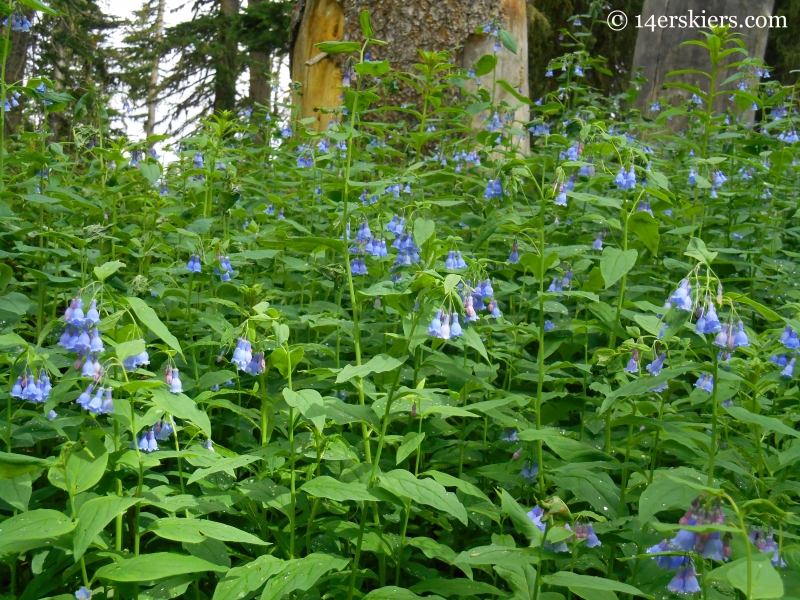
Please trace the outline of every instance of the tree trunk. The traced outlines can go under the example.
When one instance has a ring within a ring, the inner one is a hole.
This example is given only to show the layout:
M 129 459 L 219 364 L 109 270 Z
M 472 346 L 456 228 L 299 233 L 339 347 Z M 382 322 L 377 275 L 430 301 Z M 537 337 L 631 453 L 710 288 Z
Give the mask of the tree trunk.
M 249 80 L 249 98 L 251 106 L 259 105 L 270 107 L 271 87 L 269 81 L 268 76 L 272 71 L 272 56 L 268 53 L 263 52 L 253 49 L 250 53 Z M 264 0 L 249 0 L 247 5 L 251 8 L 264 2 Z
M 159 72 L 160 54 L 156 53 L 154 56 L 147 93 L 147 100 L 148 114 L 145 126 L 145 135 L 148 137 L 153 135 L 156 122 L 156 110 L 158 102 L 157 97 L 157 89 L 159 78 Z M 164 13 L 166 0 L 158 0 L 156 16 L 155 31 L 156 37 L 155 42 L 157 46 L 161 43 L 164 27 Z
M 236 82 L 238 73 L 237 64 L 238 47 L 236 38 L 231 29 L 232 18 L 239 12 L 239 0 L 220 0 L 220 9 L 222 21 L 220 27 L 219 43 L 221 50 L 216 62 L 214 86 L 214 112 L 234 109 L 236 98 Z
M 668 82 L 682 82 L 697 86 L 704 90 L 708 90 L 708 79 L 694 74 L 688 74 L 667 78 L 668 72 L 687 69 L 695 69 L 710 73 L 711 65 L 707 50 L 696 45 L 680 46 L 682 42 L 697 39 L 705 39 L 697 28 L 639 28 L 634 54 L 633 69 L 643 67 L 647 83 L 643 86 L 636 103 L 637 107 L 644 110 L 651 104 L 659 100 L 667 100 L 674 105 L 689 97 L 689 92 L 674 88 L 662 91 L 662 86 Z M 652 15 L 654 24 L 658 22 L 659 17 L 682 16 L 718 16 L 736 17 L 738 28 L 731 30 L 741 35 L 750 57 L 764 58 L 769 28 L 745 28 L 745 17 L 768 16 L 772 14 L 774 0 L 708 0 L 701 2 L 694 0 L 645 0 L 641 15 L 641 22 L 644 26 Z M 713 109 L 720 112 L 732 106 L 726 95 L 716 98 Z M 723 59 L 723 65 L 742 60 L 743 55 L 735 53 Z M 718 89 L 732 89 L 737 83 L 733 82 Z M 634 17 L 630 15 L 629 27 L 637 24 Z
M 293 29 L 291 61 L 292 80 L 301 84 L 302 94 L 295 98 L 301 117 L 316 117 L 318 130 L 326 128 L 331 116 L 322 114 L 317 108 L 337 106 L 340 102 L 342 78 L 342 62 L 333 57 L 320 58 L 315 43 L 336 40 L 361 40 L 359 16 L 362 9 L 370 10 L 375 37 L 388 42 L 387 46 L 371 47 L 372 60 L 388 59 L 394 70 L 414 71 L 413 65 L 420 61 L 417 49 L 434 51 L 458 49 L 456 62 L 467 71 L 481 55 L 492 54 L 495 40 L 486 35 L 475 34 L 476 29 L 496 19 L 501 27 L 512 33 L 518 44 L 516 55 L 505 49 L 498 52 L 497 79 L 504 79 L 512 86 L 527 94 L 528 86 L 527 61 L 527 21 L 525 0 L 341 0 L 299 0 L 292 21 Z M 416 100 L 411 89 L 406 87 L 388 99 L 393 105 Z M 498 87 L 495 96 L 496 104 L 506 98 L 513 107 L 521 103 Z M 515 113 L 517 120 L 528 122 L 528 108 L 526 104 Z M 527 148 L 527 135 L 522 142 Z

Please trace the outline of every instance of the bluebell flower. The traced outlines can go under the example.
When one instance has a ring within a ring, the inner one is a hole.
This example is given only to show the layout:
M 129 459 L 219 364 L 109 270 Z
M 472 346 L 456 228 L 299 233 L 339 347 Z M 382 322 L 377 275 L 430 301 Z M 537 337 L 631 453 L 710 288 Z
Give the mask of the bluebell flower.
M 453 338 L 457 337 L 461 337 L 463 335 L 463 331 L 461 326 L 459 322 L 459 314 L 454 312 L 452 316 L 452 323 L 450 327 L 450 334 Z
M 600 251 L 603 249 L 603 233 L 599 232 L 592 246 L 593 250 Z
M 685 556 L 679 555 L 664 555 L 653 557 L 659 567 L 666 569 L 673 570 L 678 569 L 683 562 Z M 646 550 L 646 554 L 657 554 L 677 551 L 677 549 L 671 546 L 667 540 L 664 540 L 656 545 L 651 547 Z
M 631 357 L 628 362 L 624 370 L 626 372 L 634 375 L 639 373 L 638 350 L 633 349 Z
M 428 329 L 428 334 L 435 337 L 439 337 L 441 333 L 442 323 L 441 319 L 443 315 L 443 312 L 440 308 L 430 323 Z
M 462 256 L 461 251 L 457 251 L 456 256 L 456 269 L 466 269 L 468 265 L 465 261 Z
M 552 77 L 554 76 L 552 68 L 549 68 L 546 70 L 545 77 Z
M 690 559 L 686 557 L 682 566 L 677 571 L 675 576 L 666 588 L 670 591 L 682 594 L 693 594 L 702 591 L 697 579 L 694 566 Z
M 561 185 L 558 194 L 554 203 L 557 206 L 567 206 L 567 195 L 564 189 L 564 185 Z
M 93 413 L 98 414 L 102 414 L 103 398 L 103 393 L 104 391 L 102 387 L 99 387 L 94 395 L 90 401 L 85 407 L 88 410 Z
M 291 128 L 287 126 L 282 126 L 280 130 L 280 133 L 282 137 L 287 138 L 291 137 L 293 132 Z
M 695 186 L 697 182 L 696 179 L 697 175 L 695 170 L 692 168 L 689 173 L 688 178 L 688 185 L 693 186 Z
M 76 298 L 73 302 L 71 316 L 70 315 L 69 323 L 74 326 L 81 326 L 84 324 L 85 320 L 83 309 L 83 304 L 82 299 Z
M 796 362 L 796 358 L 793 357 L 791 360 L 782 371 L 781 374 L 784 377 L 790 379 L 793 377 L 793 373 Z
M 525 464 L 520 472 L 520 474 L 524 479 L 530 483 L 532 483 L 535 481 L 539 471 L 538 465 L 539 464 L 535 461 Z M 531 513 L 529 511 L 528 516 L 530 517 Z M 531 520 L 535 522 L 532 517 Z
M 777 365 L 777 366 L 784 367 L 787 365 L 787 358 L 785 353 L 780 355 L 774 355 L 770 357 L 770 361 Z
M 691 287 L 687 279 L 681 280 L 681 282 L 677 290 L 673 294 L 670 299 L 674 304 L 677 309 L 691 312 L 693 309 L 693 302 L 691 298 Z
M 48 421 L 53 422 L 57 417 L 58 419 L 58 414 L 53 410 L 52 409 L 47 413 L 46 417 Z
M 702 106 L 703 102 L 703 101 L 697 94 L 693 94 L 691 98 L 691 102 L 698 106 Z
M 586 545 L 589 548 L 593 548 L 597 547 L 602 546 L 601 542 L 594 531 L 593 527 L 594 526 L 590 524 L 587 526 Z
M 497 179 L 491 179 L 488 181 L 484 196 L 486 199 L 491 200 L 496 197 L 502 196 L 502 189 L 499 178 Z
M 105 398 L 102 404 L 100 414 L 114 414 L 114 408 L 112 396 L 112 390 L 110 387 L 106 389 Z
M 791 349 L 796 349 L 800 348 L 800 339 L 798 339 L 798 334 L 790 326 L 786 326 L 786 329 L 784 333 L 781 338 L 781 341 L 786 348 Z
M 92 596 L 92 591 L 88 588 L 86 586 L 82 586 L 79 590 L 74 593 L 76 600 L 89 600 Z
M 663 367 L 664 361 L 666 357 L 666 353 L 664 352 L 657 356 L 655 360 L 646 367 L 646 370 L 653 376 L 657 376 L 661 371 Z
M 725 348 L 728 343 L 728 337 L 729 327 L 726 323 L 717 334 L 712 344 L 721 348 Z
M 551 320 L 547 319 L 546 319 L 544 323 L 543 329 L 545 333 L 546 332 L 553 331 L 555 328 L 555 326 Z
M 504 430 L 500 437 L 500 441 L 509 442 L 520 442 L 518 437 L 516 428 L 512 427 Z
M 508 259 L 509 264 L 519 264 L 519 255 L 518 248 L 516 240 L 512 245 L 512 249 Z
M 490 303 L 488 309 L 492 318 L 498 318 L 502 316 L 501 312 L 500 312 L 498 303 L 493 299 Z
M 749 338 L 744 330 L 744 326 L 741 320 L 738 323 L 738 330 L 734 338 L 734 347 L 745 347 L 749 346 Z
M 546 529 L 546 523 L 541 522 L 544 515 L 544 510 L 537 505 L 530 511 L 526 514 L 531 521 L 540 531 L 544 532 Z M 535 462 L 536 470 L 538 475 L 538 466 Z
M 86 313 L 85 320 L 87 322 L 94 325 L 98 325 L 100 321 L 99 312 L 97 308 L 97 303 L 96 299 L 92 299 L 90 307 Z
M 22 384 L 22 377 L 18 377 L 10 393 L 11 396 L 15 398 L 22 398 L 23 389 Z

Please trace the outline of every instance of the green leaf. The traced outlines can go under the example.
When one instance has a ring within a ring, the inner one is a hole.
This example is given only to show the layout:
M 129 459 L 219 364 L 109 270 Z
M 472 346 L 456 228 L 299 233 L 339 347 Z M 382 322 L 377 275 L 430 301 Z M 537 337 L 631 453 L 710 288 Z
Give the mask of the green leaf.
M 765 430 L 772 431 L 795 437 L 800 437 L 800 432 L 782 422 L 776 418 L 755 414 L 742 407 L 735 406 L 725 407 L 725 411 L 737 420 L 741 422 L 758 425 Z
M 284 388 L 283 393 L 284 399 L 290 407 L 297 408 L 303 416 L 313 423 L 320 434 L 324 431 L 326 416 L 323 398 L 316 390 L 309 389 L 293 391 L 288 388 Z
M 365 9 L 361 11 L 359 18 L 362 34 L 365 38 L 370 39 L 374 37 L 374 32 L 373 28 L 371 24 L 370 16 L 370 12 Z
M 163 538 L 181 542 L 194 543 L 202 543 L 208 538 L 214 539 L 226 542 L 234 542 L 258 545 L 270 545 L 256 536 L 229 525 L 215 521 L 185 518 L 163 518 L 154 522 L 148 527 L 149 531 Z
M 363 378 L 372 373 L 380 373 L 395 370 L 403 364 L 405 357 L 401 360 L 392 357 L 386 354 L 379 354 L 366 363 L 360 366 L 350 365 L 346 365 L 338 375 L 336 381 L 337 384 L 343 383 L 355 377 L 359 377 Z
M 396 457 L 396 464 L 400 464 L 404 460 L 420 446 L 425 437 L 425 432 L 411 432 L 404 437 L 403 441 L 398 449 Z
M 542 533 L 536 525 L 532 522 L 524 508 L 518 504 L 516 500 L 504 489 L 501 489 L 501 504 L 503 512 L 510 517 L 516 531 L 521 535 L 533 542 L 538 543 L 541 541 Z
M 234 371 L 222 370 L 220 371 L 215 371 L 207 373 L 200 377 L 196 385 L 199 390 L 206 390 L 216 385 L 220 385 L 238 378 L 238 376 Z
M 137 317 L 148 329 L 175 350 L 183 356 L 181 347 L 177 339 L 167 328 L 161 321 L 153 309 L 147 305 L 141 298 L 132 297 L 127 298 Z
M 313 497 L 325 498 L 339 502 L 350 501 L 375 501 L 377 498 L 371 494 L 365 485 L 356 481 L 346 483 L 328 476 L 321 476 L 315 478 L 301 486 L 300 490 Z
M 51 544 L 55 539 L 72 531 L 76 523 L 60 512 L 48 509 L 37 509 L 11 517 L 0 523 L 0 555 L 12 553 L 21 553 L 32 549 Z
M 623 251 L 617 248 L 607 246 L 603 251 L 602 257 L 600 263 L 600 268 L 605 284 L 607 290 L 632 269 L 636 261 L 638 254 L 635 249 Z
M 683 254 L 694 258 L 708 266 L 710 266 L 713 261 L 719 253 L 708 251 L 705 242 L 698 238 L 692 237 L 689 242 L 687 251 Z
M 102 496 L 90 500 L 81 505 L 77 515 L 78 521 L 73 537 L 73 557 L 76 563 L 83 555 L 92 542 L 117 515 L 128 510 L 132 506 L 136 504 L 141 499 L 115 496 Z
M 286 561 L 283 569 L 267 581 L 261 600 L 279 600 L 285 596 L 297 590 L 306 591 L 313 587 L 321 577 L 331 570 L 341 570 L 350 562 L 348 560 L 321 553 L 313 553 L 303 558 Z
M 663 511 L 675 509 L 685 509 L 697 495 L 697 491 L 686 485 L 677 484 L 674 480 L 661 476 L 656 471 L 656 479 L 644 490 L 639 500 L 639 520 L 643 525 L 651 521 L 656 514 Z
M 99 281 L 103 282 L 111 275 L 126 264 L 116 260 L 114 261 L 110 261 L 98 266 L 94 267 L 94 272 Z
M 95 572 L 94 579 L 98 579 L 119 582 L 139 582 L 152 581 L 189 573 L 200 573 L 212 571 L 219 572 L 224 572 L 228 569 L 193 556 L 164 552 L 158 552 L 120 560 L 116 563 L 109 564 L 100 568 Z
M 284 347 L 280 347 L 275 349 L 270 356 L 269 360 L 270 364 L 276 368 L 284 377 L 288 377 L 289 373 L 294 371 L 304 356 L 304 351 L 302 347 L 298 346 L 291 349 L 288 353 Z
M 420 217 L 414 221 L 413 233 L 414 239 L 417 245 L 421 247 L 430 238 L 434 235 L 435 229 L 435 222 L 431 220 Z
M 49 15 L 54 16 L 59 14 L 58 12 L 47 5 L 43 3 L 38 0 L 17 0 L 22 4 L 31 8 Z
M 161 169 L 159 164 L 157 161 L 148 159 L 148 160 L 139 163 L 139 170 L 145 180 L 153 186 L 161 176 Z
M 214 463 L 211 467 L 198 469 L 189 477 L 188 484 L 191 484 L 204 478 L 211 474 L 224 471 L 230 474 L 234 474 L 234 469 L 243 467 L 260 459 L 256 456 L 246 455 L 241 456 L 221 458 Z
M 510 32 L 500 28 L 499 34 L 499 38 L 502 43 L 504 47 L 514 54 L 517 54 L 517 43 L 515 39 Z
M 474 68 L 476 77 L 481 77 L 488 74 L 495 68 L 498 58 L 494 55 L 484 55 L 476 61 Z
M 690 363 L 677 367 L 663 370 L 659 375 L 652 377 L 642 377 L 623 386 L 612 392 L 605 397 L 599 411 L 600 414 L 604 413 L 612 404 L 616 399 L 648 393 L 649 390 L 675 378 L 679 375 L 697 369 L 698 365 L 694 363 Z
M 99 429 L 91 430 L 89 434 L 85 434 L 85 447 L 76 452 L 72 452 L 65 456 L 65 463 L 51 467 L 48 473 L 48 480 L 55 486 L 66 491 L 70 494 L 74 495 L 88 490 L 98 483 L 105 473 L 108 460 L 108 454 L 104 443 L 97 437 L 95 432 L 103 432 Z
M 159 408 L 172 415 L 181 419 L 185 419 L 193 423 L 205 433 L 207 437 L 211 438 L 211 424 L 208 415 L 203 411 L 199 409 L 195 401 L 184 394 L 174 394 L 163 388 L 157 388 L 152 391 L 152 402 Z
M 52 458 L 42 459 L 31 456 L 4 452 L 0 452 L 0 478 L 9 479 L 13 479 L 26 473 L 30 473 L 36 470 L 48 468 L 52 466 L 56 463 L 56 459 Z
M 658 256 L 658 249 L 660 241 L 660 235 L 657 221 L 646 211 L 635 212 L 628 220 L 628 229 L 637 235 L 642 243 L 649 249 L 654 256 Z
M 337 54 L 354 52 L 358 52 L 361 50 L 361 46 L 358 42 L 340 41 L 328 41 L 315 44 L 316 47 L 322 52 L 330 54 Z
M 362 600 L 415 600 L 421 597 L 408 589 L 394 586 L 387 586 L 370 591 Z
M 487 362 L 490 362 L 485 346 L 479 335 L 473 327 L 463 329 L 462 340 L 469 346 L 476 350 Z
M 116 353 L 119 360 L 122 361 L 131 356 L 135 356 L 140 354 L 146 350 L 145 342 L 142 339 L 135 340 L 119 343 L 116 347 Z
M 263 555 L 243 566 L 234 568 L 228 571 L 223 579 L 216 586 L 212 600 L 238 600 L 259 589 L 266 581 L 284 568 L 284 561 L 270 555 Z
M 528 550 L 523 548 L 514 548 L 506 546 L 489 545 L 476 547 L 464 551 L 459 554 L 454 562 L 457 563 L 473 565 L 486 565 L 503 564 L 503 566 L 539 563 L 539 559 Z
M 751 581 L 750 596 L 753 600 L 759 600 L 783 597 L 785 592 L 784 585 L 780 575 L 770 562 L 772 553 L 759 554 L 755 552 L 750 568 Z M 723 581 L 727 580 L 732 586 L 747 594 L 748 567 L 746 558 L 741 558 L 714 570 L 707 575 L 710 580 Z
M 430 476 L 445 487 L 455 487 L 465 494 L 482 499 L 490 505 L 492 501 L 487 497 L 485 493 L 476 486 L 468 482 L 449 474 L 434 470 L 430 470 L 420 474 L 420 477 L 426 476 Z
M 418 503 L 430 506 L 447 513 L 461 521 L 466 526 L 468 522 L 466 510 L 453 493 L 449 492 L 439 483 L 430 479 L 417 479 L 410 471 L 400 470 L 394 470 L 379 477 L 380 486 L 401 497 L 411 499 Z
M 732 292 L 726 292 L 724 297 L 732 301 L 748 305 L 755 309 L 768 321 L 774 322 L 782 320 L 781 316 L 771 309 L 743 294 Z
M 423 580 L 410 587 L 411 591 L 420 593 L 429 592 L 444 596 L 467 596 L 487 594 L 499 596 L 504 596 L 503 592 L 496 587 L 486 583 L 463 578 L 451 579 L 437 578 Z
M 381 61 L 367 61 L 354 65 L 354 70 L 361 75 L 371 75 L 375 77 L 381 77 L 390 71 L 390 64 L 388 60 L 383 60 Z
M 453 293 L 457 286 L 462 280 L 461 276 L 457 274 L 450 274 L 445 277 L 444 283 L 444 290 L 445 294 L 449 294 Z
M 30 474 L 25 473 L 12 479 L 0 478 L 0 498 L 15 509 L 22 512 L 27 511 L 32 492 L 32 482 Z
M 646 597 L 646 595 L 637 588 L 627 584 L 599 577 L 583 575 L 566 571 L 562 571 L 554 574 L 542 576 L 542 580 L 549 585 L 568 587 L 569 588 L 576 587 L 610 591 Z

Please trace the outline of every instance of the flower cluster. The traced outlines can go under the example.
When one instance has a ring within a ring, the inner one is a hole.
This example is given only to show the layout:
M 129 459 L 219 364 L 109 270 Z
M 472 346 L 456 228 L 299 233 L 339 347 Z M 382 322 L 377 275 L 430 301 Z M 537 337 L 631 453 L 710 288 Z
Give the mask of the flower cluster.
M 10 393 L 12 397 L 36 403 L 43 403 L 47 401 L 52 387 L 49 377 L 43 369 L 37 380 L 29 368 L 27 372 L 24 376 L 18 377 Z
M 229 257 L 219 254 L 217 257 L 220 263 L 220 268 L 215 267 L 214 274 L 220 276 L 222 282 L 227 282 L 231 280 L 231 274 L 233 271 L 230 261 Z
M 201 262 L 199 256 L 195 254 L 192 254 L 185 268 L 192 273 L 202 273 L 202 268 Z
M 636 187 L 636 176 L 634 166 L 632 165 L 627 173 L 622 165 L 614 181 L 620 190 L 627 191 Z
M 166 383 L 170 386 L 170 392 L 174 394 L 178 394 L 183 392 L 182 383 L 178 369 L 168 365 L 165 369 L 165 379 Z
M 722 536 L 719 531 L 700 533 L 682 529 L 670 540 L 665 540 L 645 551 L 649 554 L 659 554 L 653 558 L 661 568 L 678 571 L 668 587 L 669 591 L 680 593 L 693 593 L 700 590 L 693 564 L 686 553 L 696 553 L 704 558 L 722 562 L 727 561 L 731 556 L 730 535 Z M 719 499 L 715 498 L 704 505 L 702 496 L 694 499 L 690 508 L 678 522 L 682 525 L 719 525 L 724 523 L 724 515 L 721 509 Z
M 11 27 L 12 31 L 18 31 L 26 33 L 30 31 L 32 24 L 28 18 L 24 14 L 14 13 L 11 17 Z M 4 18 L 2 22 L 4 26 L 8 26 L 8 18 Z
M 87 410 L 96 415 L 109 414 L 113 413 L 114 409 L 112 397 L 112 389 L 98 386 L 95 393 L 94 384 L 90 383 L 86 390 L 80 395 L 76 401 L 83 409 Z
M 445 268 L 449 270 L 462 270 L 467 268 L 467 264 L 463 258 L 460 250 L 453 250 L 451 249 L 448 253 L 447 259 L 445 261 Z
M 783 567 L 787 566 L 785 561 L 780 556 L 779 547 L 774 538 L 773 528 L 769 528 L 766 533 L 760 528 L 756 528 L 750 531 L 749 537 L 750 541 L 763 553 L 771 552 L 774 553 L 771 560 L 771 564 L 775 567 L 779 566 Z

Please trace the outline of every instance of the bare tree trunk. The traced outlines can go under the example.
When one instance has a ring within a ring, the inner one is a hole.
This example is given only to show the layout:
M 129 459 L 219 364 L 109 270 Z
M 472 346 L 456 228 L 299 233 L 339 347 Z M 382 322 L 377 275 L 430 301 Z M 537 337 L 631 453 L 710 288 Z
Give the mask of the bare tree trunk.
M 66 50 L 62 44 L 56 42 L 55 49 L 57 58 L 53 66 L 53 77 L 54 89 L 62 92 L 65 88 L 67 66 L 66 59 Z M 59 142 L 62 139 L 69 137 L 69 125 L 64 111 L 49 113 L 49 125 L 55 142 Z
M 295 98 L 301 117 L 316 116 L 318 129 L 326 128 L 331 115 L 323 115 L 317 108 L 338 106 L 343 73 L 341 60 L 332 57 L 316 60 L 320 52 L 313 46 L 318 42 L 336 40 L 361 40 L 359 16 L 362 9 L 370 10 L 375 37 L 388 42 L 387 46 L 371 48 L 372 59 L 388 59 L 394 70 L 413 71 L 413 65 L 420 61 L 417 49 L 434 51 L 458 49 L 457 63 L 468 70 L 481 55 L 493 53 L 494 39 L 474 32 L 496 19 L 501 27 L 513 34 L 519 46 L 515 55 L 503 48 L 498 54 L 497 79 L 504 79 L 511 85 L 527 94 L 528 86 L 527 59 L 527 21 L 525 0 L 359 0 L 299 0 L 293 16 L 293 46 L 291 56 L 292 79 L 301 84 L 302 94 Z M 406 86 L 388 100 L 394 104 L 418 101 L 413 90 Z M 514 106 L 520 103 L 498 87 L 495 101 L 506 99 Z M 528 121 L 526 106 L 517 111 L 517 119 Z M 522 142 L 527 148 L 527 135 Z
M 647 82 L 640 92 L 636 104 L 641 110 L 658 100 L 667 100 L 673 104 L 689 96 L 689 92 L 673 88 L 662 90 L 662 86 L 668 81 L 688 83 L 707 90 L 708 81 L 705 77 L 689 74 L 666 78 L 668 72 L 687 69 L 695 69 L 710 73 L 711 66 L 707 50 L 695 45 L 681 46 L 682 42 L 695 39 L 703 39 L 697 26 L 701 25 L 700 17 L 720 16 L 735 17 L 739 27 L 731 30 L 741 35 L 750 57 L 764 58 L 769 28 L 745 28 L 746 17 L 768 16 L 772 14 L 774 0 L 706 0 L 702 2 L 695 0 L 645 0 L 641 15 L 642 25 L 646 24 L 652 15 L 654 24 L 662 17 L 678 16 L 695 17 L 696 28 L 639 28 L 634 54 L 633 69 L 643 67 Z M 733 105 L 725 96 L 720 96 L 714 103 L 715 110 L 721 111 Z M 722 61 L 724 65 L 743 59 L 742 54 L 733 54 Z M 731 89 L 736 83 L 730 83 L 721 89 Z
M 272 56 L 268 53 L 255 50 L 250 52 L 249 83 L 249 97 L 251 105 L 259 104 L 268 107 L 270 106 L 271 88 L 268 77 L 272 72 Z M 249 7 L 251 8 L 264 2 L 264 0 L 248 0 Z
M 214 85 L 215 94 L 213 107 L 215 112 L 234 109 L 236 97 L 236 81 L 238 73 L 237 64 L 238 47 L 236 39 L 230 30 L 231 20 L 238 12 L 240 7 L 239 0 L 220 0 L 220 5 L 223 22 L 220 28 L 220 44 L 223 50 L 217 61 Z
M 157 88 L 159 80 L 159 71 L 160 55 L 157 51 L 154 56 L 153 62 L 147 94 L 147 99 L 148 115 L 145 124 L 145 133 L 146 137 L 152 136 L 154 132 L 156 121 L 156 110 L 158 102 L 157 95 Z M 158 47 L 162 39 L 164 27 L 164 13 L 166 0 L 159 0 L 157 8 L 155 30 L 156 36 L 155 42 Z

